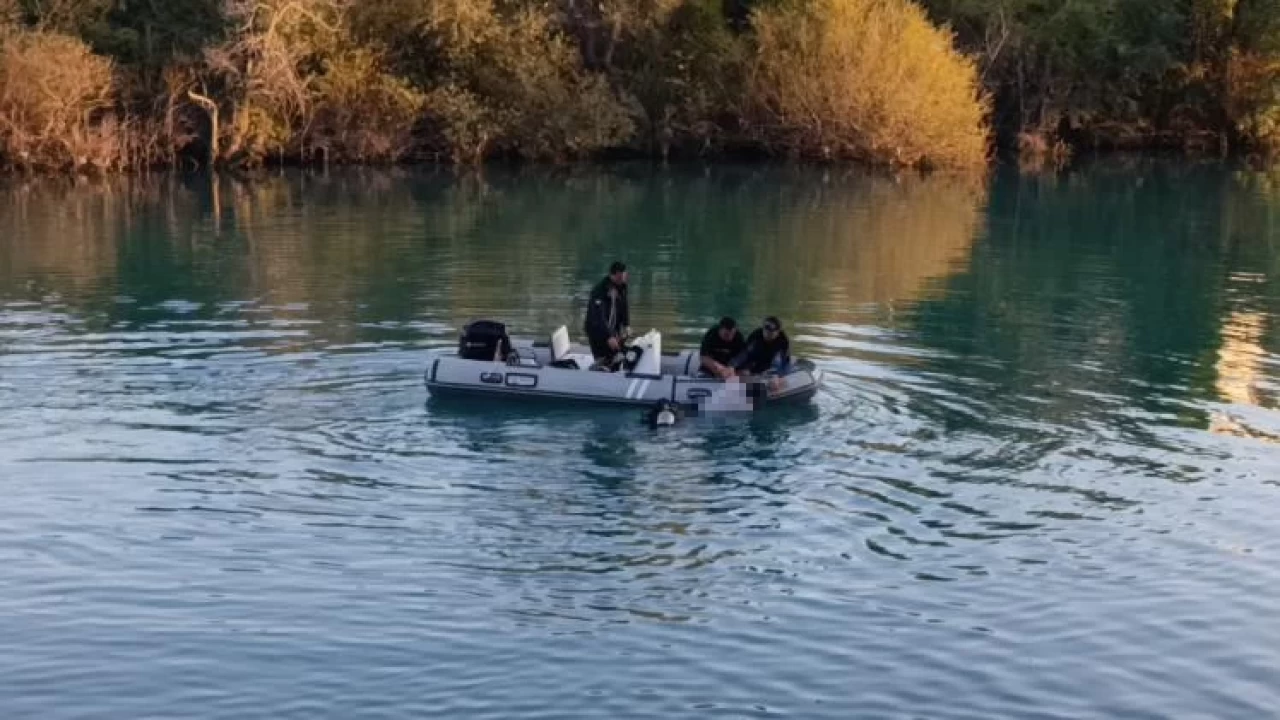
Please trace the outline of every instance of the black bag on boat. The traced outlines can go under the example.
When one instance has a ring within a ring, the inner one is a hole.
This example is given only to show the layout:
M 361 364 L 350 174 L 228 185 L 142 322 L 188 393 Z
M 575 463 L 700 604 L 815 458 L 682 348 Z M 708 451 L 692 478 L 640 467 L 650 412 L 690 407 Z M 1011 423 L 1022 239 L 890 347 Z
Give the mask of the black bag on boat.
M 506 333 L 505 325 L 496 321 L 478 320 L 465 326 L 460 337 L 458 355 L 463 358 L 472 360 L 505 361 L 510 349 L 510 341 Z

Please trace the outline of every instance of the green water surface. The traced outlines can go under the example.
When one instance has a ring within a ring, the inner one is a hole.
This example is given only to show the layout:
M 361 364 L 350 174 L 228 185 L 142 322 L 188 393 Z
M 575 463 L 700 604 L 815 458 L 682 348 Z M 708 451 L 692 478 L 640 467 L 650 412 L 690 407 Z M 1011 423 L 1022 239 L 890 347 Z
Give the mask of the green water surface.
M 1280 176 L 1218 167 L 1113 160 L 1059 175 L 893 178 L 846 170 L 746 167 L 487 172 L 483 177 L 428 171 L 340 171 L 245 178 L 167 175 L 76 182 L 9 178 L 0 187 L 0 712 L 5 718 L 830 717 L 1269 717 L 1280 704 L 1280 542 Z M 421 381 L 430 356 L 454 348 L 459 327 L 475 318 L 501 319 L 517 335 L 542 338 L 564 323 L 578 340 L 585 295 L 615 258 L 630 264 L 633 327 L 663 331 L 665 349 L 693 345 L 719 316 L 783 318 L 796 351 L 824 369 L 827 386 L 805 408 L 649 431 L 632 411 L 435 403 Z

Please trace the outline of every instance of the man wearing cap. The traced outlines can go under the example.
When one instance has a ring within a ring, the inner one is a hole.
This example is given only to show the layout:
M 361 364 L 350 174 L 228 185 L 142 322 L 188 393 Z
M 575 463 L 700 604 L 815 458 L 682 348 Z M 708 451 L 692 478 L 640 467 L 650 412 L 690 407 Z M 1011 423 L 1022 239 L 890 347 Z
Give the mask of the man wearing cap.
M 779 319 L 773 316 L 765 318 L 760 328 L 753 331 L 746 340 L 745 349 L 734 358 L 731 364 L 735 370 L 744 375 L 759 375 L 774 369 L 782 373 L 790 362 L 789 349 L 789 340 L 783 331 Z
M 609 268 L 609 274 L 594 287 L 590 295 L 584 325 L 584 331 L 588 339 L 592 355 L 597 361 L 611 359 L 621 350 L 623 340 L 629 332 L 629 310 L 627 296 L 627 269 L 624 263 L 615 261 Z

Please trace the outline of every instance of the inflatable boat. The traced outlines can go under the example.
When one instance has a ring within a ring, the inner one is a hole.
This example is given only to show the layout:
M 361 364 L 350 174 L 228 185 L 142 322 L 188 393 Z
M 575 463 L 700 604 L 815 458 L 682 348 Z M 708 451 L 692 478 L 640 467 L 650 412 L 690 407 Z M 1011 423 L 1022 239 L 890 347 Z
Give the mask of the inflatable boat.
M 766 404 L 811 400 L 821 384 L 823 374 L 809 360 L 793 359 L 785 369 L 744 380 L 724 380 L 701 373 L 698 349 L 662 353 L 660 332 L 653 330 L 625 345 L 620 365 L 601 369 L 585 346 L 571 344 L 567 329 L 561 325 L 546 342 L 508 340 L 504 325 L 482 320 L 465 328 L 456 353 L 441 354 L 430 361 L 424 377 L 428 392 L 435 396 L 478 395 L 517 399 L 542 399 L 651 406 L 663 401 L 690 408 L 726 412 L 753 411 Z

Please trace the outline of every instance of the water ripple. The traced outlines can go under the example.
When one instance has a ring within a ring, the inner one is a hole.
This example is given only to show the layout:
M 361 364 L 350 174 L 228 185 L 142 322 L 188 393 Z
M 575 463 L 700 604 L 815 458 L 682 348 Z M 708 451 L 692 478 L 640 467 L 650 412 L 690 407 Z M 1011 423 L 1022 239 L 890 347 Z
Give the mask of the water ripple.
M 1240 239 L 1190 253 L 1175 226 L 1132 238 L 1090 216 L 1159 220 L 1112 205 L 1141 191 L 1082 191 L 1079 178 L 996 189 L 988 204 L 940 180 L 845 178 L 632 179 L 574 172 L 553 181 L 350 178 L 223 182 L 214 214 L 212 191 L 170 187 L 114 216 L 100 194 L 65 201 L 95 221 L 48 228 L 28 213 L 0 243 L 0 480 L 6 499 L 0 538 L 0 704 L 11 717 L 499 717 L 1257 717 L 1276 706 L 1279 635 L 1267 618 L 1280 583 L 1271 508 L 1280 490 L 1280 364 L 1276 275 L 1265 251 Z M 797 350 L 819 362 L 828 384 L 810 405 L 752 418 L 706 419 L 651 432 L 632 411 L 438 402 L 421 388 L 428 352 L 454 346 L 459 326 L 478 317 L 501 317 L 520 333 L 577 325 L 580 302 L 622 236 L 634 267 L 636 325 L 661 327 L 674 346 L 692 345 L 720 313 L 783 315 Z M 1251 197 L 1231 189 L 1233 228 L 1251 227 Z

